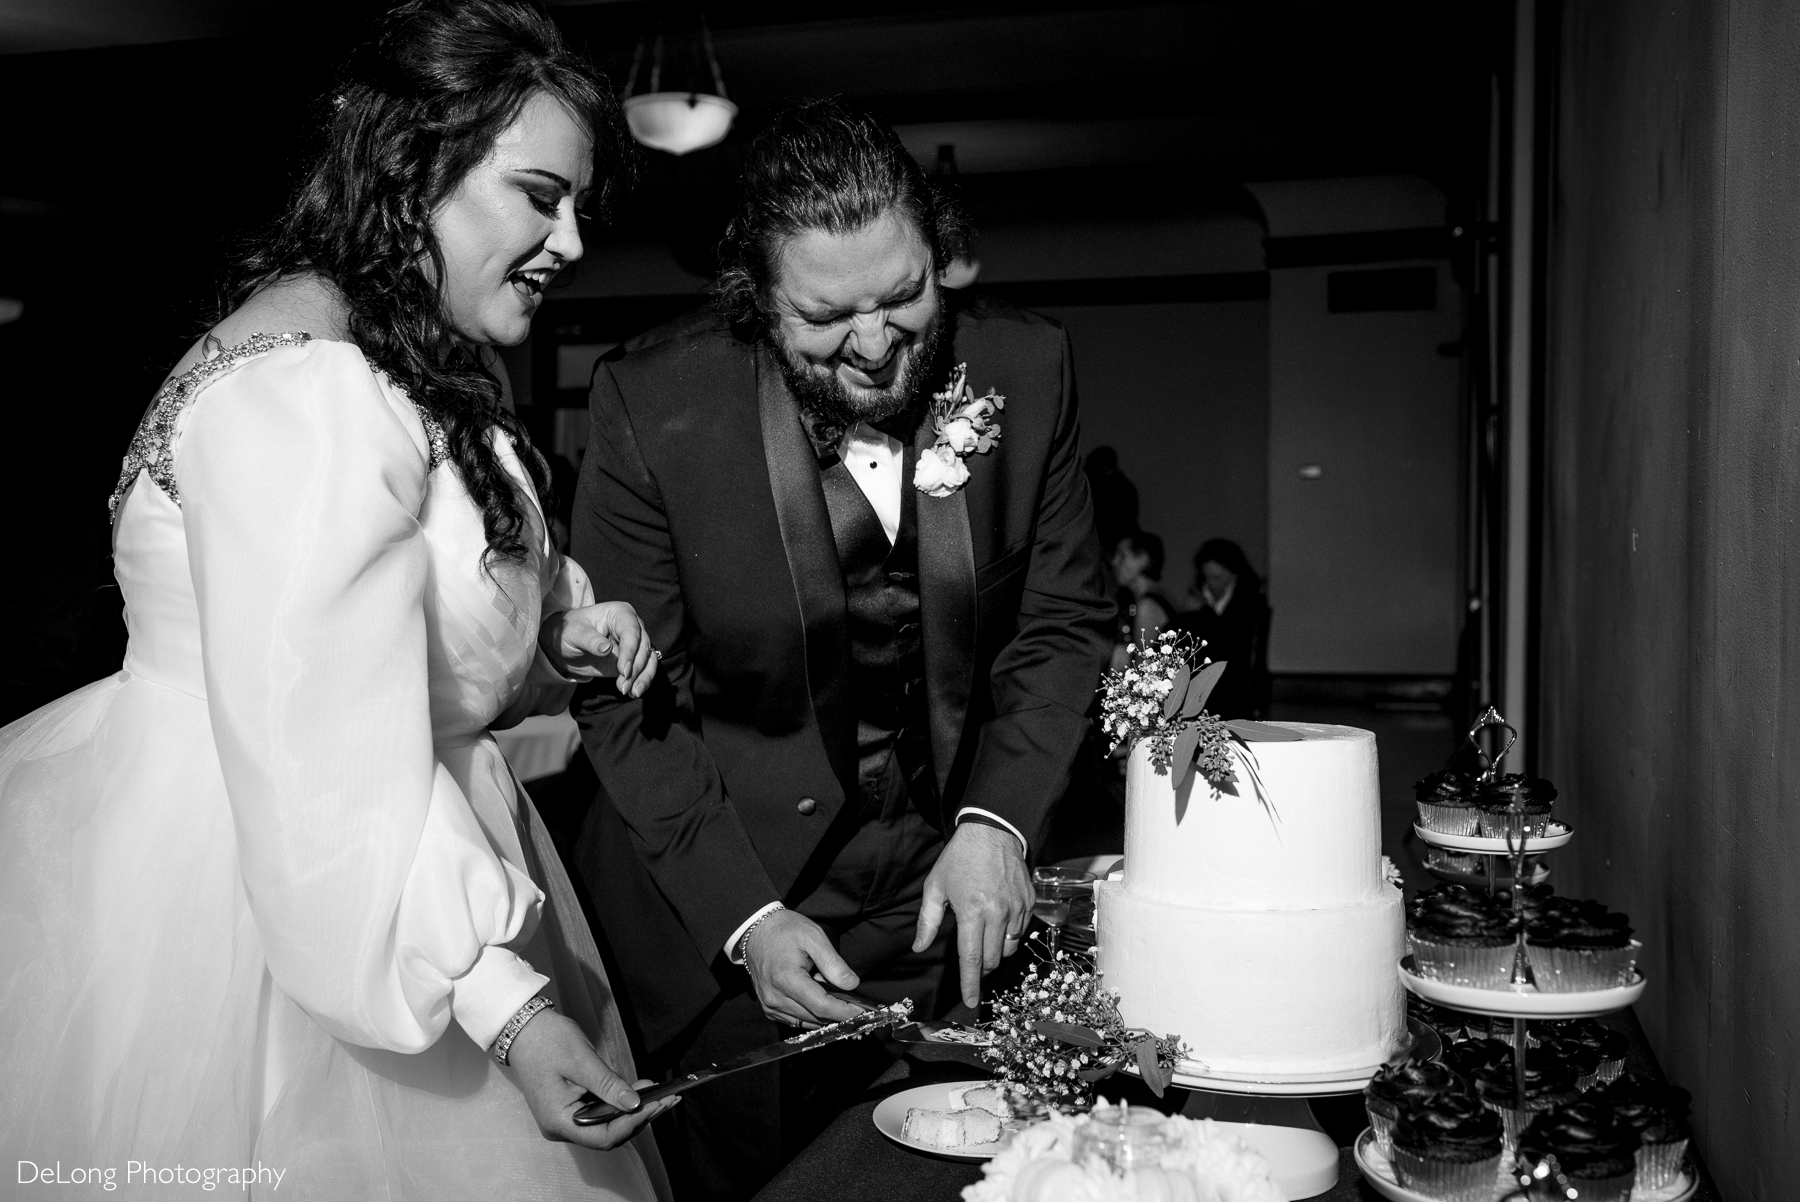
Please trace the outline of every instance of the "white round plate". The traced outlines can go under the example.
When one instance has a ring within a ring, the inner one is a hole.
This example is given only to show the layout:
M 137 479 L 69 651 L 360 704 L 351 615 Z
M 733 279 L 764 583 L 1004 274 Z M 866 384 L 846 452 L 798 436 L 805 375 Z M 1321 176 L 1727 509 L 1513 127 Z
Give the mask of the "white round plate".
M 1010 1134 L 1004 1130 L 1001 1139 L 992 1143 L 955 1148 L 942 1148 L 904 1137 L 902 1132 L 907 1110 L 914 1108 L 949 1110 L 949 1094 L 952 1089 L 981 1083 L 977 1080 L 944 1082 L 914 1087 L 889 1096 L 878 1104 L 873 1115 L 874 1124 L 881 1133 L 895 1143 L 912 1150 L 944 1158 L 975 1162 L 988 1161 L 1005 1146 Z
M 1355 1142 L 1354 1153 L 1357 1166 L 1371 1186 L 1384 1197 L 1395 1202 L 1435 1202 L 1430 1196 L 1412 1190 L 1398 1183 L 1390 1160 L 1380 1149 L 1372 1130 L 1366 1128 Z M 1685 1165 L 1681 1176 L 1674 1184 L 1659 1190 L 1633 1189 L 1630 1202 L 1687 1202 L 1697 1191 L 1697 1175 Z M 1494 1198 L 1498 1199 L 1516 1186 L 1504 1169 L 1496 1177 Z
M 1511 851 L 1505 838 L 1450 834 L 1429 830 L 1420 824 L 1414 824 L 1414 832 L 1424 842 L 1447 849 L 1471 853 L 1509 855 Z M 1552 821 L 1548 826 L 1546 835 L 1528 837 L 1523 851 L 1530 854 L 1553 850 L 1564 846 L 1572 839 L 1573 831 L 1567 824 Z
M 1425 1000 L 1454 1009 L 1486 1016 L 1560 1019 L 1596 1017 L 1632 1006 L 1642 995 L 1646 986 L 1645 977 L 1634 972 L 1631 984 L 1601 990 L 1563 993 L 1545 993 L 1532 989 L 1489 989 L 1448 983 L 1421 977 L 1412 968 L 1411 956 L 1402 960 L 1398 969 L 1404 987 Z
M 1176 1070 L 1172 1084 L 1181 1088 L 1236 1095 L 1308 1097 L 1358 1093 L 1367 1085 L 1379 1066 L 1351 1073 L 1302 1075 L 1274 1080 L 1258 1080 L 1246 1075 L 1216 1074 L 1209 1070 L 1189 1071 Z M 1126 1064 L 1120 1071 L 1135 1077 L 1141 1076 L 1135 1064 Z

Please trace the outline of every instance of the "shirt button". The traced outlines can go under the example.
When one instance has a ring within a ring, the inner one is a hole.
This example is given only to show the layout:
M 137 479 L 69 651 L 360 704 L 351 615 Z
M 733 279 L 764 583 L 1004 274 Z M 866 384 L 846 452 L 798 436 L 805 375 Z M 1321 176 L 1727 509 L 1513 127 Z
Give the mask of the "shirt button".
M 799 800 L 797 807 L 798 813 L 803 816 L 810 816 L 816 811 L 818 804 L 816 800 L 810 797 L 804 797 Z

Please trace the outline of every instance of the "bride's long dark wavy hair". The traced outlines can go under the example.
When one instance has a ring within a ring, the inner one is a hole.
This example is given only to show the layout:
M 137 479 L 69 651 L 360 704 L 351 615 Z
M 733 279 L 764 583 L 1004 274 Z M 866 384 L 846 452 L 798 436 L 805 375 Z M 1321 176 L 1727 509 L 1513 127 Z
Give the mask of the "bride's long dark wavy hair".
M 453 462 L 482 515 L 489 555 L 518 559 L 526 554 L 522 505 L 489 442 L 488 430 L 497 425 L 513 440 L 547 506 L 549 470 L 519 421 L 502 403 L 500 386 L 473 349 L 457 341 L 435 280 L 444 278 L 444 261 L 429 218 L 538 93 L 557 99 L 585 127 L 595 147 L 596 173 L 589 213 L 601 212 L 631 178 L 637 157 L 607 81 L 585 60 L 568 50 L 552 21 L 525 0 L 411 0 L 381 18 L 374 39 L 354 52 L 343 69 L 319 156 L 282 218 L 239 259 L 223 293 L 227 313 L 274 279 L 313 272 L 333 282 L 349 304 L 349 334 L 373 367 L 382 370 L 443 426 Z

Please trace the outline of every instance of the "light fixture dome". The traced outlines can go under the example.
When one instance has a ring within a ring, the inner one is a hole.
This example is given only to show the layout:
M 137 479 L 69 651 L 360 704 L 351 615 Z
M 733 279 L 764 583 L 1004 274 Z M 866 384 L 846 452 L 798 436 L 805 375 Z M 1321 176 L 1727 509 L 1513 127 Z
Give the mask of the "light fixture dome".
M 723 96 L 697 92 L 670 92 L 662 91 L 629 96 L 622 102 L 628 124 L 635 139 L 643 145 L 678 156 L 716 145 L 725 138 L 738 111 L 737 106 Z
M 728 96 L 702 13 L 697 37 L 686 35 L 670 38 L 668 70 L 665 74 L 665 37 L 659 33 L 652 44 L 648 90 L 634 94 L 648 42 L 639 41 L 622 104 L 632 134 L 640 144 L 678 156 L 717 145 L 728 134 L 739 109 Z

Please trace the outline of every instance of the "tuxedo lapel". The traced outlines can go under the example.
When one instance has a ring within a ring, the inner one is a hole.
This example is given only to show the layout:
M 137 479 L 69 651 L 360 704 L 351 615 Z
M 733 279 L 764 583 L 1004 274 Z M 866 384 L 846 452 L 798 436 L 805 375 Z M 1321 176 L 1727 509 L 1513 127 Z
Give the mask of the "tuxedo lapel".
M 831 766 L 841 781 L 854 781 L 857 772 L 855 718 L 848 694 L 849 647 L 847 614 L 841 566 L 822 487 L 818 457 L 803 425 L 798 407 L 768 351 L 758 348 L 756 366 L 762 438 L 777 515 L 804 632 L 808 682 L 814 714 Z
M 972 681 L 977 621 L 974 554 L 965 489 L 959 488 L 945 498 L 919 493 L 916 499 L 922 632 L 929 707 L 933 764 L 941 796 L 946 789 L 967 715 Z M 932 446 L 936 437 L 929 422 L 923 422 L 907 456 L 902 488 L 914 488 L 913 477 L 919 452 Z

